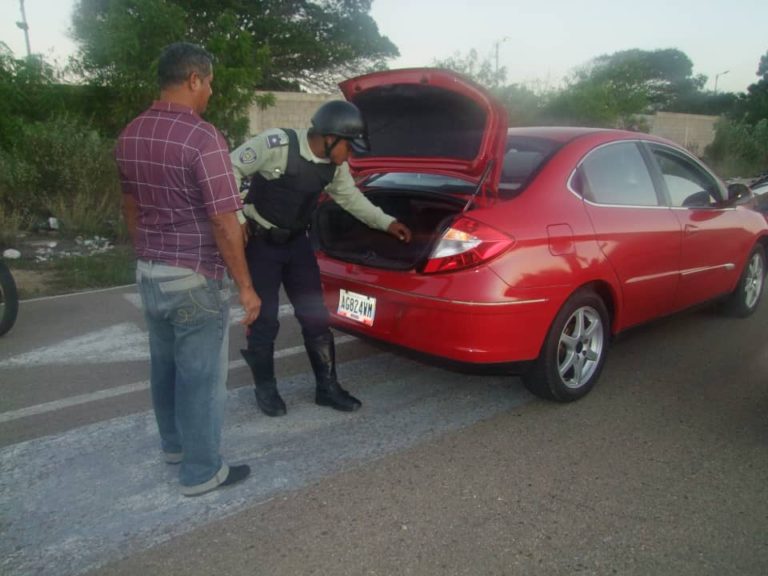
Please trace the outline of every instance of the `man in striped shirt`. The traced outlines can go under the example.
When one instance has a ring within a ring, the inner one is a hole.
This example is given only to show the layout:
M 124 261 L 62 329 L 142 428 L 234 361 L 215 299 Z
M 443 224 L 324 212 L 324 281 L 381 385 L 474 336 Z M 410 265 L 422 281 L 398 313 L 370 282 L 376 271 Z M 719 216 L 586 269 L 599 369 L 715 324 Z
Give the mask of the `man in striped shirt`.
M 250 472 L 248 465 L 230 466 L 223 462 L 219 451 L 228 365 L 229 273 L 237 285 L 246 326 L 257 318 L 262 304 L 252 285 L 244 255 L 243 236 L 235 213 L 242 207 L 224 137 L 210 124 L 200 119 L 212 93 L 212 58 L 205 50 L 192 44 L 176 43 L 165 48 L 158 62 L 160 98 L 126 127 L 117 141 L 116 156 L 123 192 L 123 211 L 137 258 L 137 281 L 149 330 L 151 361 L 151 392 L 163 450 L 167 463 L 180 463 L 181 492 L 190 497 L 243 480 Z

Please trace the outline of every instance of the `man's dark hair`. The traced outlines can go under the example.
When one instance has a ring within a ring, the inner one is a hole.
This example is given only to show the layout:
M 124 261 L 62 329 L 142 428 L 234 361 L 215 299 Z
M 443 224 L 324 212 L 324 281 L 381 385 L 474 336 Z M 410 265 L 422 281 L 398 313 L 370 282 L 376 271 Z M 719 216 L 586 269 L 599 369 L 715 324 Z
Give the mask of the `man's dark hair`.
M 194 44 L 183 42 L 178 42 L 166 46 L 160 56 L 158 64 L 158 81 L 161 90 L 182 83 L 187 80 L 190 74 L 195 72 L 202 77 L 210 75 L 212 71 L 212 55 L 204 49 Z

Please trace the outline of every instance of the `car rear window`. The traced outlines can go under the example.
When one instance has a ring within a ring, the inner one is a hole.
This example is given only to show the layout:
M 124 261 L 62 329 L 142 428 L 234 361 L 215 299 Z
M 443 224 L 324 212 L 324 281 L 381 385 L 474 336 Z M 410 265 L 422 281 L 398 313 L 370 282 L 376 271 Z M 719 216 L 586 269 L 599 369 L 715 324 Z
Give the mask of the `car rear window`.
M 556 141 L 535 137 L 510 136 L 507 141 L 502 166 L 499 188 L 502 192 L 515 193 L 523 189 L 538 171 L 562 144 Z
M 363 183 L 368 188 L 422 189 L 441 192 L 462 193 L 472 193 L 475 187 L 472 183 L 458 178 L 437 174 L 406 172 L 392 172 L 388 173 L 375 174 L 367 178 Z

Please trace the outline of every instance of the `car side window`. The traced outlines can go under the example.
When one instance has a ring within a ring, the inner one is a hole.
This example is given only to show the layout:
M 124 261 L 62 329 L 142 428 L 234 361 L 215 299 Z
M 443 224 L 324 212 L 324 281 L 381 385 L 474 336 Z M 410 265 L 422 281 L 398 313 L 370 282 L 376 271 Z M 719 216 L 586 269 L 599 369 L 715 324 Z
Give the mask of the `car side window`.
M 659 200 L 654 185 L 642 155 L 635 142 L 622 142 L 603 146 L 589 153 L 582 163 L 571 184 L 585 199 L 598 204 L 644 206 L 658 206 Z
M 667 189 L 672 207 L 699 208 L 708 208 L 717 206 L 721 200 L 719 188 L 716 182 L 707 172 L 690 160 L 672 150 L 668 150 L 659 146 L 652 146 L 651 151 L 659 167 Z

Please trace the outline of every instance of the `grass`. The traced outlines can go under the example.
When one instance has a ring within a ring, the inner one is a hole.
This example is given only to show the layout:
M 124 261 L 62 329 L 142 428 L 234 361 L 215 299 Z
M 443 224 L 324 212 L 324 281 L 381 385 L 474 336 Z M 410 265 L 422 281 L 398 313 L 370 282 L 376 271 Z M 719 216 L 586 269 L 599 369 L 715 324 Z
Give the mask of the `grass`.
M 34 262 L 22 260 L 14 261 L 6 261 L 16 277 L 20 298 L 25 298 L 56 295 L 92 289 L 104 288 L 135 283 L 135 260 L 132 248 L 127 245 L 118 245 L 109 252 L 87 256 L 60 257 L 46 262 Z
M 116 246 L 112 251 L 89 256 L 77 256 L 57 259 L 52 262 L 52 271 L 54 272 L 53 285 L 60 290 L 68 292 L 86 289 L 101 288 L 135 283 L 135 260 L 132 248 L 128 246 Z

